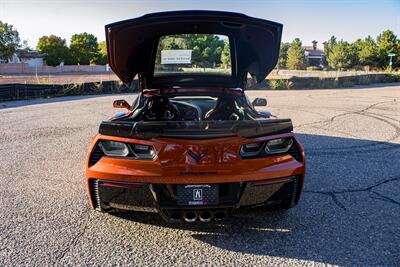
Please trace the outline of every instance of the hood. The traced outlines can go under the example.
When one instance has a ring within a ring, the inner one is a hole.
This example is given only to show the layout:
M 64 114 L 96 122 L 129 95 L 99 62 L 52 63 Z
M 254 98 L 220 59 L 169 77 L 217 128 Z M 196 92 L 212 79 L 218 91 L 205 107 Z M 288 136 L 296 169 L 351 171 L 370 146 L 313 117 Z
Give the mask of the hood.
M 145 79 L 147 88 L 178 86 L 215 87 L 243 87 L 248 72 L 255 78 L 257 82 L 261 82 L 277 64 L 282 30 L 282 24 L 270 21 L 254 18 L 238 13 L 210 11 L 175 11 L 150 14 L 137 18 L 105 25 L 109 65 L 118 77 L 125 83 L 129 84 L 138 73 Z M 173 76 L 154 77 L 153 73 L 158 41 L 161 36 L 187 33 L 214 34 L 225 35 L 229 37 L 231 51 L 232 75 L 228 76 L 209 75 Z

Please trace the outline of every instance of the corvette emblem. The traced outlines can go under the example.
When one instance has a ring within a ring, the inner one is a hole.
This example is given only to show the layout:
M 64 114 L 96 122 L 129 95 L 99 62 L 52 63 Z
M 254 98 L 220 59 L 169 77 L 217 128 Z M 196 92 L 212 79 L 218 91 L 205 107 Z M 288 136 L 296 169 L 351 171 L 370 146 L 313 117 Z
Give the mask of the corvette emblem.
M 187 151 L 188 155 L 189 155 L 198 162 L 207 154 L 208 150 L 207 148 L 202 151 L 203 152 L 197 153 L 192 150 L 193 149 L 188 148 Z

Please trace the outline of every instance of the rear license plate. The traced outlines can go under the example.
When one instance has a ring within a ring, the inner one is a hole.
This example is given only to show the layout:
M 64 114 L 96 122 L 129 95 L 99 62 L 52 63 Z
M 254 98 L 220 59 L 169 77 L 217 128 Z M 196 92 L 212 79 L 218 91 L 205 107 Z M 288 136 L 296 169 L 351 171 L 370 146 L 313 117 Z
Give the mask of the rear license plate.
M 177 205 L 198 205 L 202 206 L 209 205 L 218 205 L 219 203 L 218 185 L 177 185 Z

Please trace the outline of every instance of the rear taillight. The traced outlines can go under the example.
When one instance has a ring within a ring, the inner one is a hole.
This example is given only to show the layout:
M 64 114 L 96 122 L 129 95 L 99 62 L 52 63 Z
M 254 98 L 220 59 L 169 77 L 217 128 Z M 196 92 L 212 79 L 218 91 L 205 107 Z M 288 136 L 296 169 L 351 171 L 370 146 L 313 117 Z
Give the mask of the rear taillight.
M 262 142 L 243 144 L 240 149 L 240 155 L 244 158 L 252 158 L 265 156 L 279 154 L 283 154 L 288 152 L 293 144 L 293 138 L 278 138 Z

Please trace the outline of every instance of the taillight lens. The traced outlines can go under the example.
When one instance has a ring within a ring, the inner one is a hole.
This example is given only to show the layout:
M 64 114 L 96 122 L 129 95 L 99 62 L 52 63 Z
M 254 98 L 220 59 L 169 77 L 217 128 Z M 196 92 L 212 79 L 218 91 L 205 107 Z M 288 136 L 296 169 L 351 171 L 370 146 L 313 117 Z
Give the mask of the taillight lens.
M 265 152 L 268 154 L 275 154 L 284 153 L 288 152 L 293 143 L 293 140 L 290 138 L 277 138 L 279 139 L 275 139 L 267 141 L 265 147 Z
M 245 144 L 241 146 L 240 155 L 244 157 L 249 157 L 258 155 L 262 150 L 263 143 L 262 142 L 260 143 L 255 143 Z
M 125 157 L 129 155 L 129 149 L 127 145 L 125 143 L 113 141 L 104 141 L 106 140 L 99 142 L 99 145 L 101 149 L 106 156 L 123 157 Z
M 153 159 L 155 155 L 155 154 L 154 150 L 152 146 L 136 144 L 131 144 L 132 151 L 134 155 L 135 158 L 140 159 Z
M 98 144 L 104 155 L 111 157 L 128 157 L 134 159 L 153 159 L 155 156 L 155 152 L 153 147 L 148 145 L 136 144 L 126 143 L 114 141 L 106 140 L 101 140 Z
M 259 157 L 276 154 L 280 154 L 288 152 L 290 148 L 293 144 L 293 138 L 278 138 L 262 142 L 245 144 L 241 145 L 240 154 L 243 158 L 250 158 Z

